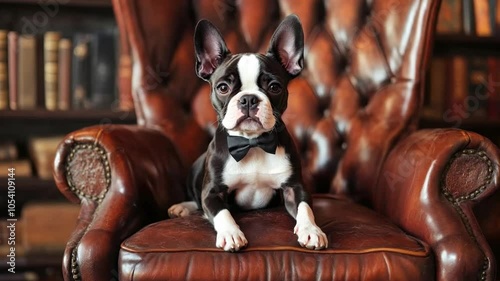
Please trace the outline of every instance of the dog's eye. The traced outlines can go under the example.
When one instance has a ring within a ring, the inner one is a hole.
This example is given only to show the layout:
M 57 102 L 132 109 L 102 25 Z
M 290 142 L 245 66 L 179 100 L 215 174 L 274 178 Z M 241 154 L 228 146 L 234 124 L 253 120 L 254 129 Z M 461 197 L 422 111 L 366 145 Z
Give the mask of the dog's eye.
M 228 93 L 230 88 L 229 89 L 229 85 L 226 83 L 220 83 L 217 87 L 217 89 L 218 93 L 223 95 Z
M 280 84 L 275 82 L 269 85 L 269 91 L 272 93 L 276 94 L 281 92 L 282 88 Z

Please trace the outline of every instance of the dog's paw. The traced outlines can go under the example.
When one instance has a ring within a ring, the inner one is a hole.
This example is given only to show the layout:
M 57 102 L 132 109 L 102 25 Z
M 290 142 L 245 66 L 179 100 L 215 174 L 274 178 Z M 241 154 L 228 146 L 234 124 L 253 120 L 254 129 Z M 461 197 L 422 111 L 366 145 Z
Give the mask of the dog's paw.
M 184 217 L 189 215 L 196 210 L 197 210 L 197 206 L 195 202 L 194 201 L 190 201 L 188 202 L 184 202 L 177 204 L 172 205 L 168 210 L 168 214 L 170 218 Z
M 223 231 L 217 232 L 216 247 L 223 249 L 226 251 L 233 252 L 238 251 L 246 246 L 248 242 L 243 232 L 237 227 L 229 229 Z
M 301 225 L 297 224 L 294 229 L 294 233 L 298 236 L 298 241 L 301 246 L 309 249 L 320 250 L 328 247 L 328 242 L 326 234 L 316 225 L 312 224 L 303 224 Z

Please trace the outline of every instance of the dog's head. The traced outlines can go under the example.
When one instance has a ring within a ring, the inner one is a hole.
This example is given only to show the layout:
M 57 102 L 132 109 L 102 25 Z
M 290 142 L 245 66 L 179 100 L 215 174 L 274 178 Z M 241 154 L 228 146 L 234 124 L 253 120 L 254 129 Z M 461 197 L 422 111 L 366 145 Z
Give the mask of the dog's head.
M 251 138 L 272 130 L 280 119 L 287 106 L 287 99 L 288 95 L 287 86 L 289 81 L 300 73 L 303 67 L 303 57 L 304 39 L 302 27 L 297 16 L 291 15 L 284 19 L 273 34 L 267 54 L 257 54 L 249 53 L 233 55 L 228 49 L 225 42 L 217 28 L 207 20 L 202 20 L 196 25 L 195 36 L 196 71 L 199 77 L 209 82 L 211 86 L 211 100 L 222 126 L 231 134 Z

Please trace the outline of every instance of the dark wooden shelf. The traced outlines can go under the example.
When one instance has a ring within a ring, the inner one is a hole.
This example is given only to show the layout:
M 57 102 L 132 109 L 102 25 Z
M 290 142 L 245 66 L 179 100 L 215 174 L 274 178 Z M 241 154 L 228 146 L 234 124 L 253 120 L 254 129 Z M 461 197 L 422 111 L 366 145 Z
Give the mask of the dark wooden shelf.
M 67 3 L 63 3 L 57 2 L 59 5 L 66 6 L 87 7 L 111 7 L 112 5 L 111 0 L 68 0 Z M 21 4 L 40 5 L 40 3 L 46 3 L 39 0 L 0 0 L 0 4 L 6 3 L 7 4 Z M 53 2 L 48 2 L 51 3 Z
M 81 110 L 59 111 L 35 110 L 12 110 L 0 111 L 0 123 L 2 127 L 0 131 L 0 139 L 9 139 L 21 141 L 25 140 L 30 137 L 37 136 L 41 136 L 64 135 L 70 132 L 89 126 L 103 124 L 136 124 L 136 117 L 134 112 L 114 112 L 110 110 Z
M 39 109 L 33 110 L 6 110 L 0 111 L 0 120 L 8 117 L 10 121 L 17 120 L 37 120 L 41 119 L 48 120 L 60 120 L 73 121 L 77 120 L 96 121 L 100 121 L 104 119 L 109 119 L 110 121 L 123 122 L 135 122 L 136 118 L 135 113 L 131 111 L 122 111 L 100 110 L 79 110 L 57 111 L 51 111 Z
M 462 129 L 476 132 L 485 135 L 495 136 L 495 135 L 500 137 L 500 120 L 491 119 L 475 118 L 468 118 L 460 121 L 458 128 Z M 457 127 L 455 122 L 447 122 L 440 118 L 433 117 L 427 116 L 421 116 L 419 127 L 424 128 L 444 128 Z
M 460 34 L 439 34 L 435 36 L 434 49 L 435 54 L 449 54 L 451 55 L 460 54 L 490 55 L 500 54 L 500 37 L 487 37 L 471 36 Z

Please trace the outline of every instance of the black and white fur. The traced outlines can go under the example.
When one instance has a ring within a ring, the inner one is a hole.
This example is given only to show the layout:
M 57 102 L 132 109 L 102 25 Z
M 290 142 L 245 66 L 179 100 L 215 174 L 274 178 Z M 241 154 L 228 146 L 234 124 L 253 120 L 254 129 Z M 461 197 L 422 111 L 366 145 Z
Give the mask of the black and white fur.
M 169 210 L 170 217 L 181 217 L 201 208 L 208 219 L 212 222 L 217 233 L 216 246 L 227 251 L 237 251 L 247 245 L 247 239 L 234 220 L 229 210 L 236 206 L 244 210 L 264 208 L 282 191 L 286 209 L 297 221 L 294 231 L 301 246 L 311 249 L 322 249 L 327 247 L 327 237 L 316 224 L 310 204 L 310 197 L 304 190 L 298 153 L 290 135 L 284 126 L 281 117 L 287 106 L 287 86 L 289 81 L 300 73 L 303 67 L 303 47 L 304 43 L 302 27 L 298 19 L 294 14 L 285 18 L 272 37 L 269 49 L 267 54 L 231 54 L 218 30 L 207 20 L 200 21 L 196 27 L 195 36 L 196 70 L 199 77 L 209 82 L 212 88 L 211 101 L 218 115 L 219 123 L 218 129 L 206 152 L 194 164 L 189 177 L 188 188 L 192 201 L 180 203 L 172 206 Z M 227 134 L 251 139 L 271 130 L 277 130 L 278 145 L 275 154 L 268 153 L 258 147 L 251 148 L 245 157 L 238 162 L 228 153 Z M 241 105 L 251 101 L 250 109 Z

